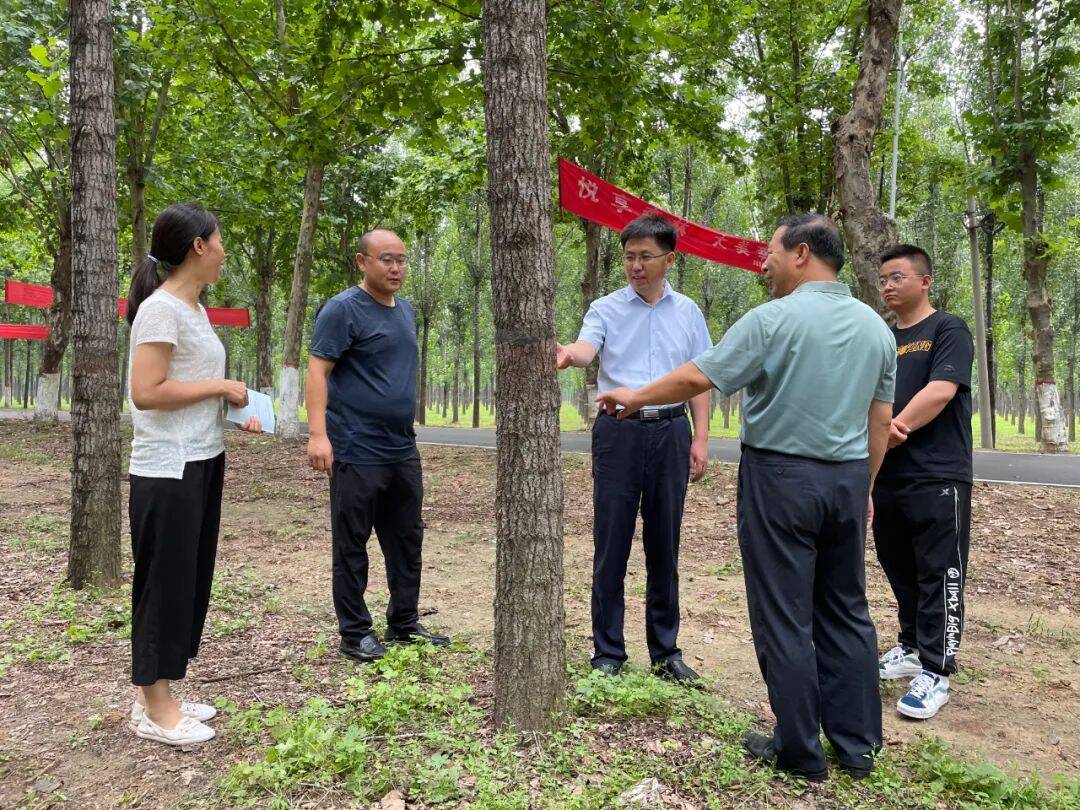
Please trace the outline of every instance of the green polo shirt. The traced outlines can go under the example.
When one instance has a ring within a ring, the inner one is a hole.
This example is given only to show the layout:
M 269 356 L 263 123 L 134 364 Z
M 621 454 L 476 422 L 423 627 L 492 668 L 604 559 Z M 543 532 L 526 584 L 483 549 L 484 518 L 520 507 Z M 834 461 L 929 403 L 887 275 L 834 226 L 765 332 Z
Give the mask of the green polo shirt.
M 893 402 L 896 366 L 896 344 L 890 329 L 874 310 L 852 297 L 846 284 L 830 281 L 804 282 L 793 293 L 752 309 L 729 329 L 718 344 L 692 361 L 725 396 L 743 389 L 740 438 L 743 445 L 826 461 L 842 461 L 868 458 L 867 417 L 872 400 Z

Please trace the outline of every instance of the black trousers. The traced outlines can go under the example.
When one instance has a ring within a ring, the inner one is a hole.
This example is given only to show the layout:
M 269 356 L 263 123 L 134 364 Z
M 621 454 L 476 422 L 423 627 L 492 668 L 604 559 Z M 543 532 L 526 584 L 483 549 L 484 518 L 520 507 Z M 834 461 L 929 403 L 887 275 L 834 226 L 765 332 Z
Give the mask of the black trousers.
M 627 658 L 624 641 L 624 581 L 639 508 L 642 519 L 646 570 L 646 638 L 651 660 L 656 664 L 681 654 L 676 642 L 679 628 L 678 561 L 681 521 L 689 474 L 691 432 L 687 416 L 653 421 L 623 420 L 602 413 L 597 418 L 592 431 L 592 457 L 594 488 L 594 558 L 592 591 L 593 663 L 622 662 Z
M 737 523 L 751 627 L 758 660 L 777 722 L 774 738 L 780 767 L 817 773 L 827 767 L 818 732 L 822 729 L 846 767 L 866 770 L 872 766 L 871 754 L 881 747 L 882 729 L 875 630 L 870 618 L 865 593 L 865 544 L 869 478 L 868 461 L 827 462 L 744 447 L 739 468 Z
M 413 630 L 419 619 L 418 603 L 421 579 L 423 526 L 421 511 L 423 496 L 421 460 L 416 458 L 396 463 L 381 465 L 357 465 L 334 462 L 330 486 L 331 521 L 333 550 L 332 577 L 333 598 L 342 640 L 355 642 L 372 632 L 372 619 L 364 600 L 369 568 L 367 544 L 374 527 L 384 557 L 390 596 L 387 612 L 387 627 L 396 630 Z
M 151 685 L 160 679 L 179 680 L 185 677 L 188 662 L 197 654 L 208 608 L 215 565 L 224 474 L 225 453 L 212 459 L 186 463 L 182 479 L 130 476 L 129 514 L 134 565 L 132 592 L 132 683 L 139 686 Z
M 964 618 L 964 586 L 967 575 L 970 528 L 971 485 L 965 482 L 930 480 L 897 483 L 884 481 L 875 486 L 873 531 L 877 554 L 897 600 L 900 629 L 898 643 L 918 651 L 923 667 L 938 674 L 951 675 L 957 668 L 955 657 L 960 647 Z

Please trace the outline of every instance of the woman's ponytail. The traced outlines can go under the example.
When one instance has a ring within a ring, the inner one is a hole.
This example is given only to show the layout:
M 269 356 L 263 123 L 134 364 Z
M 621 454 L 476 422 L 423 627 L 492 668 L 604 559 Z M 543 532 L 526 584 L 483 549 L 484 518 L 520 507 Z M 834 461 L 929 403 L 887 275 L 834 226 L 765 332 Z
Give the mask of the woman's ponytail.
M 217 218 L 202 206 L 196 203 L 176 203 L 164 209 L 154 221 L 151 240 L 151 251 L 133 275 L 128 295 L 126 315 L 129 324 L 133 324 L 139 307 L 163 282 L 170 272 L 184 262 L 196 238 L 208 239 L 219 226 Z
M 160 285 L 163 281 L 163 277 L 158 272 L 159 259 L 149 254 L 142 262 L 132 278 L 127 299 L 126 318 L 129 324 L 133 324 L 139 307 L 143 301 L 151 295 Z

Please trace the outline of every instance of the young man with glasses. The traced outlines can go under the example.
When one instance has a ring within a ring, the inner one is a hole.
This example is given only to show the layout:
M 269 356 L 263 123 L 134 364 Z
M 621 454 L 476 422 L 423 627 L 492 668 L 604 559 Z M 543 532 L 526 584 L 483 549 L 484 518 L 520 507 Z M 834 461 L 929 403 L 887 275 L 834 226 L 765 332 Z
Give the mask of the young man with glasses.
M 972 476 L 972 441 L 970 387 L 974 345 L 969 329 L 961 318 L 932 308 L 929 298 L 933 270 L 927 253 L 919 247 L 900 244 L 887 249 L 882 255 L 878 279 L 884 302 L 896 315 L 897 383 L 889 448 L 875 483 L 873 531 L 878 557 L 897 599 L 900 630 L 897 645 L 879 659 L 879 673 L 883 680 L 912 678 L 908 691 L 898 702 L 897 709 L 904 716 L 924 720 L 934 716 L 949 699 L 949 678 L 956 670 L 956 654 L 960 646 L 964 617 L 964 586 L 967 574 Z
M 370 662 L 385 655 L 386 648 L 377 637 L 364 598 L 368 577 L 367 543 L 374 527 L 384 557 L 390 596 L 387 612 L 387 643 L 426 640 L 440 647 L 450 644 L 449 638 L 429 632 L 419 622 L 418 604 L 421 578 L 423 474 L 414 432 L 418 351 L 413 307 L 397 296 L 407 272 L 406 246 L 394 232 L 380 228 L 362 235 L 356 264 L 363 275 L 362 282 L 330 299 L 316 316 L 307 377 L 306 400 L 309 422 L 308 462 L 313 469 L 329 473 L 332 544 L 332 592 L 341 637 L 340 654 L 358 662 Z
M 594 647 L 592 668 L 617 676 L 627 658 L 623 634 L 625 573 L 640 508 L 646 568 L 646 641 L 655 673 L 675 682 L 693 682 L 700 677 L 684 662 L 677 641 L 680 619 L 677 568 L 682 514 L 688 479 L 696 481 L 705 473 L 708 445 L 708 394 L 665 401 L 624 421 L 607 414 L 598 415 L 591 434 L 594 489 L 594 555 L 591 609 Z M 702 312 L 691 299 L 673 290 L 665 278 L 674 261 L 677 233 L 670 220 L 648 214 L 629 223 L 621 233 L 627 286 L 591 304 L 576 343 L 557 347 L 557 368 L 585 367 L 599 354 L 598 388 L 601 393 L 621 386 L 639 386 L 685 363 L 712 344 Z M 693 420 L 693 438 L 686 414 L 688 399 Z

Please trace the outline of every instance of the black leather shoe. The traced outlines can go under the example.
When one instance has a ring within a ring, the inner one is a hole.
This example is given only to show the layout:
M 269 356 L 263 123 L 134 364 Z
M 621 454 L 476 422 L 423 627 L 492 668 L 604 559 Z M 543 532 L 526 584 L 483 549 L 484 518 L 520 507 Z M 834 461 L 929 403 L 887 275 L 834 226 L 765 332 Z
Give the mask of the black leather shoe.
M 795 769 L 782 768 L 776 764 L 777 757 L 773 737 L 758 732 L 750 731 L 743 736 L 743 745 L 752 758 L 762 763 L 767 764 L 792 775 L 813 782 L 823 782 L 827 777 L 827 770 L 816 772 L 808 772 Z
M 349 641 L 342 639 L 339 649 L 342 656 L 361 663 L 369 663 L 377 660 L 386 655 L 387 649 L 379 640 L 375 633 L 369 633 L 356 642 Z
M 658 677 L 677 683 L 690 684 L 701 680 L 700 676 L 684 662 L 681 656 L 654 664 L 653 671 Z
M 402 630 L 388 629 L 386 636 L 386 643 L 414 643 L 422 641 L 426 641 L 437 647 L 445 647 L 450 645 L 451 639 L 447 636 L 437 634 L 429 631 L 418 623 L 411 628 Z
M 614 677 L 621 675 L 621 670 L 622 664 L 618 662 L 603 661 L 590 664 L 592 669 L 598 671 L 607 676 Z
M 855 768 L 840 764 L 839 768 L 850 777 L 853 781 L 860 781 L 868 777 L 872 772 L 873 768 Z

